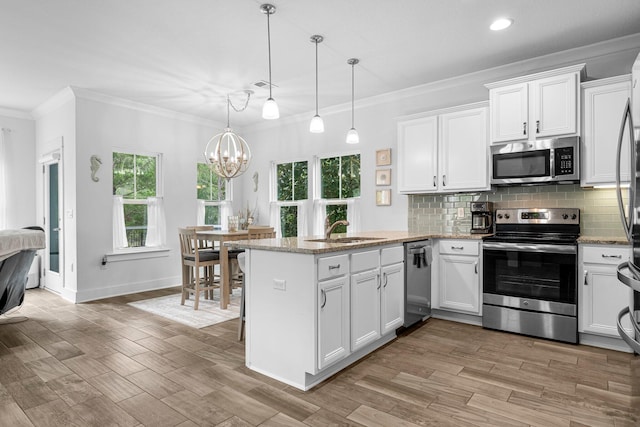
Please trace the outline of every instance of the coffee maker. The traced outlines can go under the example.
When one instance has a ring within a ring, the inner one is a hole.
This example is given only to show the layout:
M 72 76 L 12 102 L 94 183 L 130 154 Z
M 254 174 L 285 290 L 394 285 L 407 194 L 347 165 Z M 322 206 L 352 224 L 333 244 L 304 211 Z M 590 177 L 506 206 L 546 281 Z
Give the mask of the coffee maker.
M 471 212 L 471 221 L 472 223 L 470 232 L 473 234 L 488 234 L 493 232 L 493 202 L 471 202 L 470 210 Z

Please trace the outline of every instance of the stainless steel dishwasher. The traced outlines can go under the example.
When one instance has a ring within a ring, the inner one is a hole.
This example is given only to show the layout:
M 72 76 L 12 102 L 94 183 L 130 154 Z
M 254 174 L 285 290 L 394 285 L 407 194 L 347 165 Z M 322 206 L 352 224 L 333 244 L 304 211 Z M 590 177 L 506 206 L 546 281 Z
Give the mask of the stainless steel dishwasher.
M 408 327 L 422 320 L 431 316 L 431 278 L 432 248 L 430 239 L 405 243 L 405 306 L 404 327 Z

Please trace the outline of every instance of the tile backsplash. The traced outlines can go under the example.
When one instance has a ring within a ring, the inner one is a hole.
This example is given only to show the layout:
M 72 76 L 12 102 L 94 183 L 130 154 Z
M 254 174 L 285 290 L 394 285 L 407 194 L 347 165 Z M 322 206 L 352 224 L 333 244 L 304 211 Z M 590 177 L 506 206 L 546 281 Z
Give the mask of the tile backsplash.
M 410 231 L 433 233 L 469 233 L 471 226 L 470 201 L 492 201 L 495 208 L 557 207 L 566 208 L 579 208 L 581 216 L 581 235 L 597 237 L 623 237 L 624 233 L 620 220 L 615 189 L 602 189 L 582 188 L 577 184 L 574 185 L 555 185 L 496 187 L 489 192 L 428 195 L 409 195 L 408 218 Z M 461 207 L 464 211 L 464 216 L 459 216 Z M 626 191 L 623 191 L 623 195 L 626 204 Z

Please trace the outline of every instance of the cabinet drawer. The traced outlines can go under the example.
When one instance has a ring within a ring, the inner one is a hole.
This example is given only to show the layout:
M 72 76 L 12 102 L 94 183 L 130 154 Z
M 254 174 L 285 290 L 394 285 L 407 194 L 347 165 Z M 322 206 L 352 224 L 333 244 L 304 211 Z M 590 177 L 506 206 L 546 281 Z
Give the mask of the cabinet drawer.
M 472 255 L 479 255 L 479 242 L 476 240 L 441 240 L 439 243 L 439 253 L 444 254 Z
M 583 256 L 583 263 L 592 263 L 612 265 L 617 265 L 628 260 L 629 259 L 630 251 L 629 247 L 625 245 L 620 245 L 619 247 L 613 246 L 582 246 Z
M 381 251 L 381 265 L 386 266 L 384 265 L 389 265 L 401 262 L 403 262 L 404 258 L 404 246 L 396 246 L 398 247 L 384 248 Z
M 343 255 L 329 257 L 318 258 L 318 280 L 322 280 L 347 274 L 349 270 L 349 266 L 348 255 Z
M 355 273 L 359 272 L 373 269 L 378 268 L 379 264 L 379 250 L 373 250 L 371 251 L 361 252 L 355 253 L 351 255 L 351 273 Z

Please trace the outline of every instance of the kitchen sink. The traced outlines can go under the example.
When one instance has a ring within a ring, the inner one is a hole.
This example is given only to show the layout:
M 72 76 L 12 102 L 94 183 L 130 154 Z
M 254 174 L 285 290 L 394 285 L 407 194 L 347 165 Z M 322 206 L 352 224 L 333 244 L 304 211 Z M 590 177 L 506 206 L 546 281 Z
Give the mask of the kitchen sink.
M 339 237 L 335 238 L 323 238 L 304 240 L 308 242 L 329 243 L 342 243 L 340 244 L 356 243 L 373 240 L 381 240 L 381 238 L 375 237 Z

